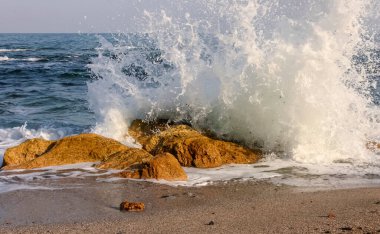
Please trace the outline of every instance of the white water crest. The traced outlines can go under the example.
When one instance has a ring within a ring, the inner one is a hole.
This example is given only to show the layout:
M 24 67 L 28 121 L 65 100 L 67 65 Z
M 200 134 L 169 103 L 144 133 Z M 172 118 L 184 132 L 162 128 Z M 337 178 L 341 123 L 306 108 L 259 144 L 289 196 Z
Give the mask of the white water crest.
M 240 142 L 249 147 L 258 147 L 268 152 L 275 152 L 278 156 L 302 163 L 330 164 L 336 162 L 375 164 L 379 161 L 379 155 L 365 147 L 368 141 L 379 139 L 380 108 L 373 103 L 370 87 L 376 86 L 375 80 L 368 78 L 368 71 L 361 66 L 354 66 L 353 57 L 361 53 L 366 54 L 377 46 L 373 39 L 376 29 L 367 24 L 367 17 L 376 17 L 376 1 L 331 0 L 309 1 L 216 1 L 198 1 L 194 3 L 200 11 L 195 13 L 178 7 L 182 14 L 171 14 L 165 11 L 144 13 L 145 18 L 138 41 L 127 35 L 112 42 L 100 37 L 99 55 L 89 67 L 97 78 L 88 84 L 89 103 L 97 118 L 96 132 L 133 144 L 132 140 L 128 139 L 127 129 L 132 120 L 138 118 L 149 119 L 162 118 L 174 120 L 188 120 L 195 128 L 210 130 L 222 138 Z
M 6 56 L 0 56 L 0 61 L 23 61 L 36 62 L 42 60 L 42 58 L 36 58 L 34 57 L 22 59 L 10 58 Z
M 67 135 L 66 131 L 62 129 L 55 129 L 47 128 L 33 129 L 27 128 L 27 123 L 19 127 L 9 128 L 0 129 L 0 167 L 3 162 L 3 157 L 6 149 L 17 145 L 23 142 L 28 139 L 37 138 L 42 138 L 48 140 L 55 140 Z
M 28 51 L 28 49 L 4 49 L 0 48 L 0 53 L 9 52 L 15 52 Z

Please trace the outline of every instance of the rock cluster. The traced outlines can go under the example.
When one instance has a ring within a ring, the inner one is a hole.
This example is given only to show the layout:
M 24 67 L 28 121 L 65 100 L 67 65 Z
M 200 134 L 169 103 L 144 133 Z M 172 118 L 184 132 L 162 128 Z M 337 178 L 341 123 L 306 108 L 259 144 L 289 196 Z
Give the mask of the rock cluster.
M 31 139 L 17 146 L 10 148 L 5 152 L 3 169 L 26 169 L 86 162 L 101 162 L 95 166 L 101 169 L 116 169 L 125 170 L 117 175 L 128 178 L 145 179 L 186 180 L 187 176 L 181 166 L 188 167 L 209 168 L 216 167 L 226 164 L 238 164 L 255 163 L 260 157 L 260 152 L 254 151 L 234 143 L 211 138 L 197 131 L 186 125 L 175 125 L 169 126 L 166 122 L 146 123 L 140 120 L 134 120 L 129 129 L 129 135 L 142 145 L 142 149 L 128 147 L 115 140 L 100 136 L 96 134 L 81 134 L 63 138 L 57 141 L 49 141 L 41 139 Z

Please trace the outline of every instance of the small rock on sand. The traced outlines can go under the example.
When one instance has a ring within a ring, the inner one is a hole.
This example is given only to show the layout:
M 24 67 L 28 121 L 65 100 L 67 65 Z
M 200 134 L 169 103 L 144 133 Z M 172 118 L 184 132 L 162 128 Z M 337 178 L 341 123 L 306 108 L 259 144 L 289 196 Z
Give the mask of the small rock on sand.
M 120 211 L 138 212 L 144 211 L 145 207 L 144 203 L 140 202 L 131 202 L 125 201 L 120 204 Z

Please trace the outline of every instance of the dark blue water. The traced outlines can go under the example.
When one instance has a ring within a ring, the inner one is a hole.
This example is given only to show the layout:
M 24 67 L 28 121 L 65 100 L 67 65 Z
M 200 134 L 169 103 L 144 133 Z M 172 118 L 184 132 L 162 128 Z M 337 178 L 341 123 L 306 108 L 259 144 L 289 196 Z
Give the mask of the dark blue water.
M 86 82 L 92 77 L 87 65 L 91 62 L 91 58 L 97 55 L 95 48 L 99 45 L 96 35 L 81 34 L 0 34 L 0 128 L 10 128 L 20 126 L 27 122 L 28 128 L 37 129 L 42 127 L 51 128 L 62 128 L 71 133 L 77 133 L 88 130 L 94 123 L 94 117 L 88 107 Z

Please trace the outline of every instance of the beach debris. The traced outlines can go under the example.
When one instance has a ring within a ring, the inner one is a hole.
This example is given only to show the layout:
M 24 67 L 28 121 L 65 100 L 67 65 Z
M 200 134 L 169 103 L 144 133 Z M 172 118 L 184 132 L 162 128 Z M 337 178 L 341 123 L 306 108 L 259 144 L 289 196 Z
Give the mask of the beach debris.
M 120 211 L 137 212 L 139 212 L 144 211 L 145 207 L 144 203 L 140 202 L 130 202 L 126 200 L 120 204 Z
M 252 150 L 231 142 L 216 140 L 206 136 L 186 125 L 171 125 L 173 126 L 163 125 L 160 121 L 157 126 L 151 123 L 145 123 L 139 119 L 132 122 L 129 131 L 130 135 L 135 137 L 135 138 L 143 147 L 147 151 L 154 155 L 167 152 L 173 154 L 178 160 L 181 165 L 186 167 L 209 168 L 217 167 L 226 164 L 245 164 L 257 162 L 261 157 L 261 152 Z M 155 127 L 161 131 L 151 130 Z
M 336 218 L 336 214 L 332 212 L 329 212 L 327 216 L 329 219 L 335 219 Z
M 346 226 L 348 227 L 343 227 L 339 228 L 340 230 L 345 231 L 352 231 L 353 230 L 352 227 Z
M 192 197 L 193 198 L 197 196 L 193 193 L 191 192 L 186 192 L 184 193 L 183 194 L 183 195 L 187 195 L 188 197 Z
M 136 169 L 131 171 L 127 171 L 120 173 L 120 176 L 127 178 L 142 179 L 161 179 L 171 181 L 183 181 L 187 180 L 187 176 L 185 172 L 175 157 L 169 153 L 163 153 L 155 156 L 153 159 L 146 163 L 139 165 L 135 165 Z
M 176 199 L 176 195 L 164 195 L 160 197 L 166 199 L 167 199 L 171 200 Z
M 205 225 L 214 225 L 215 224 L 214 221 L 210 221 L 210 222 Z

